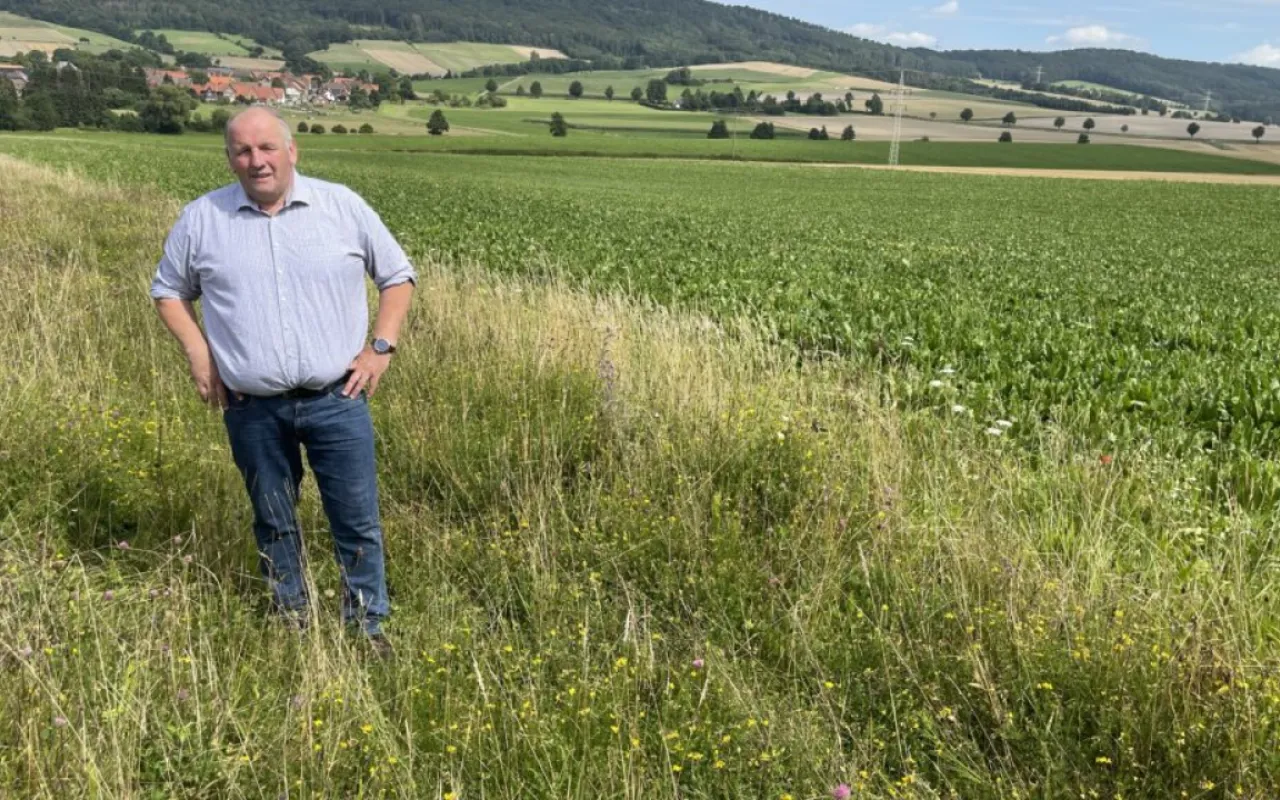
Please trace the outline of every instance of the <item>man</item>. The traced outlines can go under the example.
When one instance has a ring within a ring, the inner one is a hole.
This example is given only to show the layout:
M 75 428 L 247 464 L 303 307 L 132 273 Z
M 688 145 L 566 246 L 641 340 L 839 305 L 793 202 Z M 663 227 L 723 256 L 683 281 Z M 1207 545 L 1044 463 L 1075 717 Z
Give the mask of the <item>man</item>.
M 388 366 L 417 281 L 413 267 L 375 212 L 352 190 L 296 173 L 297 148 L 288 124 L 271 110 L 254 107 L 234 117 L 226 127 L 226 155 L 238 182 L 208 193 L 188 205 L 169 234 L 151 288 L 161 319 L 184 349 L 200 399 L 222 410 L 234 459 L 243 477 L 252 505 L 260 566 L 272 589 L 275 607 L 298 625 L 306 625 L 307 598 L 296 506 L 303 470 L 300 448 L 305 447 L 331 528 L 344 587 L 344 618 L 361 629 L 379 655 L 391 653 L 381 627 L 389 612 L 375 469 L 373 431 L 368 402 Z M 370 276 L 379 290 L 378 310 L 369 342 L 365 275 Z M 198 325 L 192 302 L 201 300 L 205 330 Z

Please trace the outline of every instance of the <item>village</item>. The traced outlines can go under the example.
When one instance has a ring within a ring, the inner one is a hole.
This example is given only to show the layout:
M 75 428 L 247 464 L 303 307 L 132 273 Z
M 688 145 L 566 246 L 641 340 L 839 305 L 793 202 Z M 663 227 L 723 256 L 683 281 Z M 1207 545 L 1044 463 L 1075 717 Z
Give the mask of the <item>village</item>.
M 238 70 L 226 67 L 213 66 L 201 69 L 175 69 L 143 68 L 148 88 L 152 89 L 169 85 L 188 90 L 194 98 L 209 103 L 263 104 L 277 106 L 323 106 L 349 103 L 354 95 L 372 96 L 379 91 L 379 85 L 356 77 L 333 76 L 327 78 L 319 74 L 296 74 L 286 71 Z M 27 70 L 22 64 L 0 62 L 0 79 L 8 79 L 20 97 L 30 80 Z M 75 63 L 60 61 L 53 64 L 59 71 L 66 69 L 77 70 Z

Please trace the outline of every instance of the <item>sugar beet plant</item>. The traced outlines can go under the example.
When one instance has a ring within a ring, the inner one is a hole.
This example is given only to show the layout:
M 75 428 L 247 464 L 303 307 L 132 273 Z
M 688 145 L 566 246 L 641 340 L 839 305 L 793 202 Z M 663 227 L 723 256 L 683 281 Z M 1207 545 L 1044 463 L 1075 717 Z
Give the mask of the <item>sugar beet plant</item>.
M 437 156 L 389 153 L 303 152 L 303 170 L 350 184 L 365 194 L 416 256 L 514 274 L 553 273 L 599 288 L 618 287 L 664 302 L 692 306 L 721 318 L 741 314 L 765 318 L 779 339 L 810 355 L 840 354 L 893 375 L 892 402 L 961 416 L 1005 439 L 1033 441 L 1047 428 L 1061 428 L 1087 445 L 1117 455 L 1136 448 L 1177 458 L 1222 496 L 1269 507 L 1280 495 L 1280 475 L 1273 458 L 1280 449 L 1280 276 L 1276 268 L 1277 235 L 1266 217 L 1277 191 L 1266 187 L 1028 180 L 750 166 Z M 5 139 L 0 148 L 30 158 L 74 166 L 92 175 L 157 185 L 184 198 L 228 180 L 216 150 L 176 150 L 143 160 L 128 139 L 106 146 Z

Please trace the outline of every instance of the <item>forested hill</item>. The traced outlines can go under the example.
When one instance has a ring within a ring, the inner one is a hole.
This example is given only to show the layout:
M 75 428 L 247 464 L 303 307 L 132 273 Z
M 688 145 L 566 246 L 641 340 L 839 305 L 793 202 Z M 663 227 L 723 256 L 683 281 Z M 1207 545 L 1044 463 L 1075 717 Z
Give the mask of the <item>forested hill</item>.
M 205 30 L 250 36 L 292 57 L 352 38 L 385 38 L 430 41 L 466 40 L 548 47 L 616 69 L 744 60 L 768 60 L 889 78 L 898 67 L 954 77 L 985 76 L 1024 81 L 1043 65 L 1045 81 L 1084 80 L 1198 106 L 1207 90 L 1214 94 L 1213 109 L 1248 119 L 1280 118 L 1280 70 L 1175 60 L 1122 50 L 1079 50 L 1045 53 L 993 50 L 940 52 L 892 47 L 767 12 L 701 0 L 269 0 L 11 0 L 0 0 L 0 8 L 45 20 L 96 30 L 129 40 L 138 28 L 171 28 Z
M 173 28 L 207 30 L 251 36 L 262 43 L 294 54 L 322 48 L 326 43 L 358 38 L 389 38 L 428 41 L 468 40 L 556 48 L 578 58 L 594 59 L 606 56 L 632 60 L 632 65 L 661 66 L 735 60 L 772 60 L 838 70 L 886 70 L 898 66 L 961 75 L 971 69 L 930 51 L 910 52 L 763 11 L 699 0 L 270 0 L 0 0 L 0 9 L 47 20 L 100 31 L 125 39 L 139 28 Z
M 1035 75 L 1038 66 L 1043 68 L 1043 81 L 1077 80 L 1088 81 L 1155 97 L 1178 101 L 1199 108 L 1207 91 L 1212 93 L 1212 107 L 1238 117 L 1261 121 L 1270 115 L 1280 121 L 1280 70 L 1246 65 L 1209 63 L 1163 58 L 1133 51 L 1102 49 L 1079 49 L 1055 52 L 1031 52 L 1000 50 L 951 51 L 944 54 L 953 60 L 974 65 L 983 77 L 1021 81 Z

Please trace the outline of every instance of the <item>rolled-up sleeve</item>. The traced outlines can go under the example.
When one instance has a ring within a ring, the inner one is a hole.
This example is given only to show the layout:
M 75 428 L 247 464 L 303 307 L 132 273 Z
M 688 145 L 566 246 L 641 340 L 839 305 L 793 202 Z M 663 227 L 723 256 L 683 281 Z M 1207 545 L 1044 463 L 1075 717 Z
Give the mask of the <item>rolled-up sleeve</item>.
M 417 275 L 406 254 L 382 221 L 378 214 L 362 199 L 356 197 L 365 247 L 366 269 L 379 291 L 406 282 L 417 284 Z
M 192 268 L 192 244 L 194 223 L 192 210 L 189 205 L 183 212 L 167 236 L 161 257 L 151 284 L 150 295 L 153 299 L 167 299 L 196 300 L 201 294 L 198 277 Z

